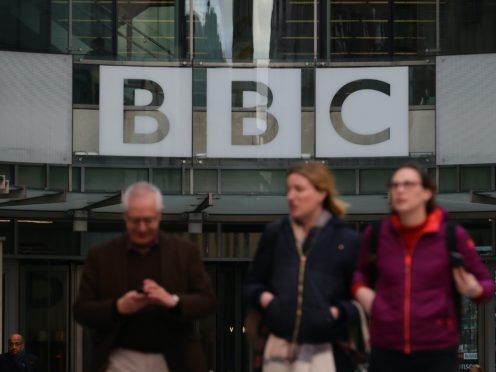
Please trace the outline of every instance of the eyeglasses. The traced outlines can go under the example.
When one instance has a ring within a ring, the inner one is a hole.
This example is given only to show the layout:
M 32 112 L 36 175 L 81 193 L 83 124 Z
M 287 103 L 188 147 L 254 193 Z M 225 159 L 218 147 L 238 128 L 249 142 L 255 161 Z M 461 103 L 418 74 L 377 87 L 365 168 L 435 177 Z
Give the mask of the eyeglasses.
M 401 182 L 390 182 L 389 184 L 389 188 L 393 190 L 395 190 L 401 187 L 402 187 L 405 189 L 409 190 L 416 186 L 421 185 L 421 182 L 415 181 L 405 181 Z
M 135 226 L 139 226 L 142 223 L 148 226 L 149 226 L 159 221 L 159 216 L 149 217 L 133 217 L 125 216 L 125 218 L 126 222 L 130 224 Z
M 11 347 L 14 346 L 19 347 L 17 346 L 21 346 L 25 343 L 21 342 L 10 342 L 7 344 Z

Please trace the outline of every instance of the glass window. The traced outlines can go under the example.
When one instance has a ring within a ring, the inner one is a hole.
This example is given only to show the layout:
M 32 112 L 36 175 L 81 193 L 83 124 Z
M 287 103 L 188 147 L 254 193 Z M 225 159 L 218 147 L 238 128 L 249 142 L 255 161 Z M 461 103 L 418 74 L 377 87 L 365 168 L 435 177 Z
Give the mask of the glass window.
M 361 169 L 360 172 L 360 194 L 385 193 L 387 193 L 388 189 L 388 183 L 389 179 L 393 172 L 393 169 Z
M 79 192 L 77 191 L 81 191 L 81 168 L 77 167 L 72 167 L 72 191 Z
M 194 50 L 195 60 L 211 60 L 218 61 L 231 60 L 237 62 L 249 62 L 259 60 L 292 61 L 313 61 L 313 0 L 289 1 L 284 0 L 262 1 L 233 1 L 211 0 L 206 2 L 195 1 L 193 10 L 194 26 Z
M 474 167 L 460 167 L 460 175 L 461 191 L 468 191 L 472 190 L 477 191 L 491 191 L 491 168 L 486 166 L 478 166 Z
M 286 186 L 286 172 L 281 170 L 222 170 L 221 177 L 221 190 L 223 194 L 248 193 L 258 193 L 281 194 L 285 194 Z
M 401 1 L 399 2 L 393 2 L 393 20 L 394 18 L 393 31 L 394 37 L 392 44 L 395 57 L 405 59 L 424 55 L 426 51 L 436 49 L 436 1 Z
M 204 68 L 195 67 L 193 70 L 193 84 L 192 88 L 193 100 L 193 105 L 195 109 L 204 108 L 206 107 L 207 97 L 206 98 L 207 86 L 206 87 L 207 79 L 207 70 Z
M 92 59 L 114 59 L 114 53 L 113 40 L 114 29 L 113 0 L 100 0 L 98 1 L 72 1 L 72 24 L 71 47 L 76 50 L 80 50 L 82 54 L 84 54 L 83 58 Z
M 29 166 L 18 166 L 18 177 L 17 184 L 24 185 L 29 188 L 42 189 L 46 188 L 46 166 L 39 166 L 35 165 Z
M 325 21 L 319 23 L 320 37 L 319 49 L 321 58 L 334 60 L 373 59 L 406 59 L 417 58 L 424 55 L 427 49 L 436 49 L 436 11 L 435 2 L 423 2 L 405 1 L 401 2 L 373 1 L 361 2 L 353 0 L 331 0 L 326 2 L 320 2 L 320 19 Z
M 243 257 L 250 258 L 254 256 L 261 236 L 265 228 L 264 224 L 256 225 L 250 224 L 245 225 L 231 224 L 222 224 L 221 243 L 221 257 Z
M 193 19 L 194 41 L 194 58 L 198 61 L 224 61 L 232 58 L 232 53 L 231 49 L 232 45 L 232 2 L 224 2 L 220 0 L 202 1 L 202 2 L 195 0 L 193 3 Z
M 223 25 L 228 29 L 232 27 L 232 46 L 231 57 L 233 61 L 241 62 L 244 61 L 252 61 L 254 52 L 253 41 L 253 2 L 249 1 L 234 1 L 232 2 L 227 2 L 224 11 L 227 15 L 228 20 L 229 20 L 229 14 L 232 14 L 232 24 L 228 21 Z
M 131 60 L 167 60 L 176 61 L 184 57 L 184 48 L 187 44 L 185 36 L 185 1 L 179 0 L 156 1 L 148 0 L 133 2 L 126 0 L 117 0 L 117 49 L 118 57 Z
M 26 338 L 28 351 L 37 357 L 41 371 L 66 371 L 69 364 L 69 359 L 66 351 L 69 347 L 70 337 L 68 326 L 69 308 L 71 302 L 69 296 L 69 273 L 67 266 L 57 265 L 48 265 L 20 264 L 20 280 L 19 284 L 22 289 L 19 294 L 20 308 L 19 319 L 20 331 Z
M 36 1 L 0 1 L 0 48 L 30 51 L 59 52 L 66 53 L 68 48 L 69 2 L 65 1 L 38 0 Z
M 430 65 L 426 66 L 412 66 L 409 70 L 409 87 L 410 91 L 409 96 L 409 105 L 435 105 L 436 101 L 436 88 L 435 73 L 435 66 Z
M 440 13 L 440 21 L 441 53 L 448 54 L 480 53 L 496 51 L 496 3 L 492 0 L 466 0 L 462 1 L 452 1 L 440 2 L 441 6 Z
M 477 363 L 478 357 L 478 336 L 479 332 L 478 325 L 478 311 L 477 304 L 472 303 L 470 300 L 462 296 L 461 326 L 461 333 L 459 349 L 459 356 L 464 359 L 459 361 L 464 364 L 470 364 Z
M 436 182 L 436 168 L 428 168 L 427 171 L 428 176 L 431 182 L 435 184 L 438 186 Z M 439 187 L 438 188 L 439 190 Z
M 320 22 L 320 34 L 325 37 L 320 37 L 320 52 L 321 58 L 334 60 L 353 59 L 383 59 L 390 56 L 391 44 L 391 24 L 390 6 L 387 1 L 373 1 L 364 3 L 351 0 L 338 0 L 320 1 L 320 19 L 326 22 Z
M 86 104 L 99 105 L 99 65 L 74 63 L 73 66 L 73 104 Z
M 5 175 L 7 180 L 10 180 L 10 183 L 14 183 L 13 176 L 14 172 L 13 171 L 13 166 L 6 164 L 0 164 L 0 175 Z
M 13 236 L 14 228 L 14 221 L 8 218 L 0 217 L 0 237 L 5 238 L 3 245 L 3 254 L 14 254 L 14 246 L 13 242 L 14 242 Z
M 148 181 L 148 169 L 127 169 L 105 168 L 85 168 L 85 191 L 100 191 L 102 192 L 123 190 L 132 183 L 142 180 Z
M 68 190 L 68 176 L 69 168 L 62 166 L 49 166 L 49 189 L 56 190 Z
M 78 234 L 74 234 L 72 230 L 72 222 L 55 221 L 51 220 L 23 219 L 19 219 L 19 245 L 18 249 L 20 254 L 33 255 L 79 255 L 79 243 Z
M 491 221 L 487 219 L 481 220 L 473 220 L 459 221 L 468 232 L 470 236 L 474 241 L 478 251 L 481 254 L 492 254 L 492 232 Z
M 216 193 L 218 190 L 218 171 L 216 170 L 195 169 L 193 175 L 194 179 L 194 183 L 193 189 L 195 193 L 200 193 L 211 192 Z
M 153 183 L 165 194 L 180 194 L 182 190 L 182 173 L 180 169 L 153 169 Z
M 303 68 L 301 71 L 301 103 L 302 107 L 301 116 L 301 153 L 306 156 L 313 157 L 315 150 L 315 74 L 315 68 Z
M 266 43 L 267 35 L 270 35 L 270 43 L 269 56 L 271 60 L 298 61 L 312 61 L 314 56 L 314 0 L 287 1 L 285 0 L 273 0 L 269 32 L 265 31 L 260 25 L 267 17 L 262 16 L 267 11 L 264 9 L 254 9 L 254 23 L 255 57 L 257 57 L 257 49 L 262 50 L 262 48 L 256 48 L 257 44 Z
M 439 167 L 439 184 L 438 186 L 439 192 L 458 192 L 458 173 L 456 167 Z
M 338 192 L 342 195 L 349 194 L 355 194 L 356 190 L 356 183 L 355 170 L 344 170 L 338 169 L 333 171 L 335 177 L 335 181 Z

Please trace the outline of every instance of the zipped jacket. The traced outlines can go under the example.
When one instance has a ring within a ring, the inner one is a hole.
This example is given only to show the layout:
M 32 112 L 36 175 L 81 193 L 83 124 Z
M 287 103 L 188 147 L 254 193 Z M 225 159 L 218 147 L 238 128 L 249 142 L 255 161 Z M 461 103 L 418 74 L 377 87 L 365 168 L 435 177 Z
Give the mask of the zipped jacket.
M 303 250 L 306 254 L 303 273 L 301 259 L 298 253 L 289 217 L 269 224 L 260 241 L 251 269 L 248 274 L 245 285 L 245 297 L 249 305 L 262 311 L 265 323 L 272 333 L 289 341 L 295 341 L 299 343 L 320 343 L 347 339 L 347 323 L 358 322 L 358 315 L 351 301 L 350 286 L 359 245 L 357 233 L 345 225 L 336 217 L 332 217 L 323 227 L 311 229 L 303 245 Z M 260 308 L 260 296 L 265 290 L 274 294 L 274 298 L 265 310 Z M 330 306 L 338 307 L 340 315 L 336 320 L 330 314 Z
M 446 230 L 447 212 L 437 207 L 428 217 L 427 221 L 412 249 L 408 251 L 400 234 L 397 216 L 392 216 L 381 224 L 378 238 L 376 259 L 377 277 L 374 289 L 376 294 L 371 308 L 370 342 L 372 347 L 401 351 L 406 353 L 455 347 L 459 344 L 459 323 L 453 297 L 454 282 L 446 240 Z M 465 229 L 457 225 L 455 232 L 458 252 L 462 255 L 465 269 L 476 277 L 483 289 L 483 294 L 472 301 L 481 302 L 489 300 L 494 293 L 494 285 L 489 273 L 479 256 L 471 239 Z M 371 228 L 367 227 L 360 250 L 357 268 L 353 280 L 353 294 L 362 286 L 368 286 L 369 280 L 368 274 L 370 269 L 369 250 Z

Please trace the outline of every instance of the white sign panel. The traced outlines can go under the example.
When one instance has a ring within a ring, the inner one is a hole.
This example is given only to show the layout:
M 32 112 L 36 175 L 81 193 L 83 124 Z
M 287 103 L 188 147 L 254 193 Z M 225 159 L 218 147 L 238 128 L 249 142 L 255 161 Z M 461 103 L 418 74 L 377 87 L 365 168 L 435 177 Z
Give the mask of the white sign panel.
M 301 154 L 301 72 L 297 69 L 240 69 L 219 68 L 207 70 L 207 157 L 246 158 L 299 158 Z
M 70 164 L 72 160 L 72 57 L 68 55 L 11 52 L 1 51 L 0 56 L 0 159 L 4 162 L 25 162 L 59 164 Z
M 99 151 L 101 155 L 128 156 L 181 157 L 188 157 L 192 155 L 192 70 L 179 68 L 114 66 L 100 66 L 100 128 Z M 135 106 L 131 108 L 124 106 L 125 94 L 127 98 L 127 106 Z
M 496 137 L 496 54 L 481 54 L 479 55 L 446 56 L 436 57 L 436 148 L 437 164 L 444 165 L 463 164 L 496 163 L 496 153 L 495 149 Z
M 316 157 L 370 157 L 393 156 L 408 156 L 408 67 L 394 67 L 392 68 L 339 68 L 317 69 L 316 74 Z M 340 112 L 331 112 L 331 106 L 336 107 L 342 106 Z

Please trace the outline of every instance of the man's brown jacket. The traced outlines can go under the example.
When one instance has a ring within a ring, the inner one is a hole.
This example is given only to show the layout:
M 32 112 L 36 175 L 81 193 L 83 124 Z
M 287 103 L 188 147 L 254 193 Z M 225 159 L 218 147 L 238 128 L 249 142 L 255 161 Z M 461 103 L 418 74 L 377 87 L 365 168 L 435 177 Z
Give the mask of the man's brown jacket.
M 193 320 L 207 316 L 215 308 L 215 300 L 210 281 L 200 257 L 198 247 L 190 241 L 161 232 L 158 240 L 161 264 L 161 279 L 158 284 L 170 292 L 179 295 L 180 303 L 179 311 L 163 309 L 163 323 L 157 326 L 164 330 L 163 341 L 163 353 L 171 372 L 201 372 L 206 371 L 205 359 L 200 340 L 195 331 Z M 79 293 L 74 306 L 74 316 L 79 323 L 94 330 L 93 371 L 105 371 L 108 363 L 109 356 L 114 346 L 114 341 L 121 323 L 115 313 L 115 301 L 127 291 L 127 282 L 126 259 L 128 252 L 128 242 L 125 235 L 95 247 L 89 251 L 83 271 Z

